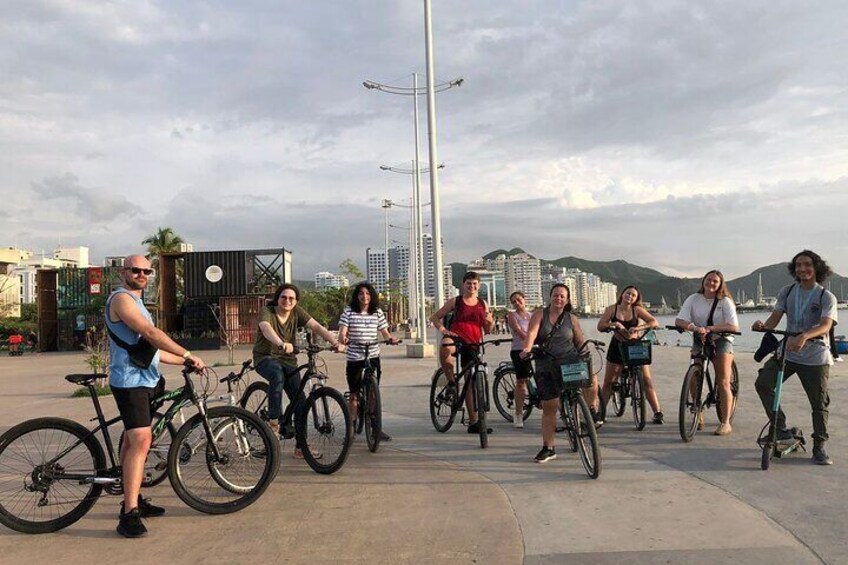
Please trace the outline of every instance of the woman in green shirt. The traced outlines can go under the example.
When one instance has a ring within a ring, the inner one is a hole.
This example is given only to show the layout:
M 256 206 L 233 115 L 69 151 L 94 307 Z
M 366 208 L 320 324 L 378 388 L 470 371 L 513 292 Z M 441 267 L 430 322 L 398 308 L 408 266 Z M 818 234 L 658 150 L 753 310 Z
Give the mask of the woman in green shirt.
M 256 343 L 253 349 L 253 361 L 257 372 L 269 382 L 269 424 L 274 431 L 279 431 L 279 420 L 282 415 L 282 393 L 284 389 L 291 402 L 295 402 L 295 413 L 303 408 L 303 396 L 296 397 L 301 380 L 294 351 L 294 345 L 298 330 L 304 328 L 318 334 L 331 344 L 338 351 L 344 351 L 344 346 L 339 343 L 334 335 L 311 317 L 304 309 L 297 305 L 300 292 L 295 285 L 285 283 L 278 288 L 271 303 L 264 308 L 261 313 Z M 295 457 L 302 457 L 299 444 L 295 450 Z

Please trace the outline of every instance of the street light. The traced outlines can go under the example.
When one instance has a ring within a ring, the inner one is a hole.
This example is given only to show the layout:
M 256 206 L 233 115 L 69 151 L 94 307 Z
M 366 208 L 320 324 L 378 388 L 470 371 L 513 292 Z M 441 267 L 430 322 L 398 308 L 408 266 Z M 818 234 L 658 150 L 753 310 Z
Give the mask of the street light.
M 389 269 L 390 265 L 389 260 L 389 253 L 388 249 L 389 241 L 388 230 L 389 226 L 388 217 L 388 210 L 392 205 L 392 201 L 388 199 L 383 199 L 381 205 L 384 210 L 385 226 L 385 242 L 384 255 L 385 259 L 384 263 L 385 269 L 384 289 L 387 299 L 387 309 L 389 313 L 389 317 L 391 317 L 391 295 L 389 287 Z
M 430 95 L 456 87 L 462 86 L 464 78 L 458 78 L 437 84 L 432 79 L 432 73 L 428 71 L 428 86 L 426 90 L 418 88 L 418 72 L 412 74 L 413 83 L 411 88 L 384 84 L 369 80 L 364 81 L 363 85 L 366 89 L 401 95 L 412 96 L 414 103 L 414 126 L 415 158 L 413 162 L 413 192 L 414 222 L 416 226 L 416 248 L 421 248 L 421 254 L 423 259 L 423 223 L 420 190 L 420 146 L 418 96 L 427 93 L 429 101 Z M 441 271 L 441 237 L 439 228 L 439 233 L 434 235 L 434 248 L 437 261 L 435 265 L 436 302 L 440 302 L 443 297 L 443 287 Z M 418 328 L 421 342 L 426 344 L 426 323 L 424 319 L 425 311 L 422 292 L 420 304 Z M 431 120 L 430 129 L 430 155 L 434 156 L 433 135 L 435 122 Z M 431 184 L 436 179 L 435 172 L 440 166 L 430 168 Z M 437 216 L 434 210 L 432 223 L 435 227 Z M 436 159 L 431 158 L 429 163 L 437 163 Z M 423 268 L 421 271 L 423 280 Z

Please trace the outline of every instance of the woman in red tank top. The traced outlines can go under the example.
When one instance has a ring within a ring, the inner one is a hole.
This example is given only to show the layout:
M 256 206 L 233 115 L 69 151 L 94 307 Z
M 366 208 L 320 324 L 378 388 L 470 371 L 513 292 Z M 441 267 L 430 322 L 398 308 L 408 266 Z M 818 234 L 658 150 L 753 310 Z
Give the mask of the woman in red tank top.
M 440 350 L 440 364 L 449 382 L 455 387 L 455 378 L 453 362 L 453 356 L 455 352 L 454 337 L 469 343 L 481 342 L 483 334 L 491 331 L 493 324 L 492 313 L 488 311 L 484 301 L 478 298 L 479 286 L 479 274 L 469 270 L 463 277 L 462 290 L 461 295 L 448 300 L 430 319 L 434 326 L 443 336 L 442 346 Z M 468 433 L 479 433 L 477 426 L 477 413 L 473 409 L 470 387 L 466 396 L 466 405 L 469 416 Z M 445 326 L 445 317 L 453 312 L 453 319 L 448 330 Z M 460 357 L 460 364 L 465 361 Z

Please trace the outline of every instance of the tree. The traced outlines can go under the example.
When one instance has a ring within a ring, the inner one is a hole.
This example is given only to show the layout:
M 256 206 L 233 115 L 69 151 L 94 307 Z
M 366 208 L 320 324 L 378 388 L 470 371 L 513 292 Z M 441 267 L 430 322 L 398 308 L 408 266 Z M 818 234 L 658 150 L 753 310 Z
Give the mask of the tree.
M 168 227 L 164 228 L 158 227 L 157 232 L 144 239 L 141 243 L 147 246 L 147 257 L 151 262 L 153 268 L 158 269 L 160 255 L 163 253 L 179 251 L 179 247 L 184 241 L 172 228 Z
M 365 277 L 363 273 L 357 266 L 350 258 L 346 258 L 339 266 L 340 274 L 344 275 L 351 279 L 358 281 L 363 280 Z

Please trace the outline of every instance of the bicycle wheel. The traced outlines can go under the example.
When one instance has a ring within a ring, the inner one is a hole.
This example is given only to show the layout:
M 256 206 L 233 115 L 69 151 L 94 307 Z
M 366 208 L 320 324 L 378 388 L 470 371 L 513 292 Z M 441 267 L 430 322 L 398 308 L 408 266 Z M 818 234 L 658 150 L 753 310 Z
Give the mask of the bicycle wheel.
M 625 378 L 623 369 L 617 381 L 612 383 L 612 400 L 614 409 L 614 413 L 617 417 L 621 417 L 624 413 L 626 409 L 626 404 L 628 392 L 627 389 L 626 376 Z
M 329 474 L 336 472 L 342 467 L 348 455 L 352 440 L 352 421 L 348 406 L 342 394 L 333 388 L 323 386 L 314 390 L 306 399 L 306 405 L 302 411 L 296 412 L 295 427 L 299 445 L 302 450 L 304 459 L 311 468 L 318 473 Z
M 564 395 L 560 397 L 560 416 L 566 436 L 568 440 L 569 446 L 572 452 L 577 452 L 578 446 L 576 428 L 576 423 L 573 416 L 573 412 L 569 408 L 567 404 L 567 399 Z
M 257 415 L 264 421 L 268 421 L 268 391 L 269 387 L 267 382 L 257 381 L 250 384 L 245 391 L 239 401 L 239 406 L 248 411 Z
M 256 501 L 265 491 L 277 474 L 280 461 L 279 443 L 270 429 L 258 416 L 239 407 L 221 406 L 208 409 L 206 415 L 211 437 L 205 428 L 203 414 L 197 414 L 191 418 L 178 430 L 168 454 L 168 474 L 172 487 L 181 500 L 194 509 L 209 514 L 224 514 L 241 510 Z
M 730 423 L 732 423 L 734 418 L 738 400 L 739 384 L 739 380 L 738 369 L 734 359 L 731 365 L 731 373 L 730 382 L 732 398 L 730 409 Z M 717 392 L 716 413 L 717 417 L 721 420 L 720 412 L 720 408 L 722 401 L 721 397 Z
M 176 429 L 172 422 L 167 422 L 158 437 L 154 438 L 145 461 L 144 472 L 142 482 L 142 488 L 149 488 L 157 485 L 164 481 L 167 477 L 167 462 L 168 452 L 176 434 Z M 163 413 L 157 412 L 153 415 L 152 428 L 156 429 L 158 422 L 163 418 Z M 124 439 L 123 433 L 121 433 L 118 443 L 118 449 L 117 453 L 120 454 Z
M 496 408 L 503 418 L 509 422 L 513 422 L 516 405 L 515 398 L 515 390 L 518 383 L 514 369 L 509 368 L 499 372 L 495 376 L 493 383 L 493 395 Z M 523 411 L 523 419 L 525 420 L 529 417 L 533 410 L 533 406 L 529 401 L 529 390 L 525 395 Z
M 96 437 L 80 424 L 69 420 L 57 418 L 37 418 L 14 426 L 0 437 L 0 523 L 16 531 L 33 534 L 55 532 L 76 522 L 90 510 L 103 490 L 103 485 L 81 482 L 79 476 L 94 477 L 97 471 L 105 469 L 106 465 L 104 452 Z
M 488 439 L 486 415 L 486 375 L 484 371 L 478 369 L 474 376 L 474 405 L 477 411 L 477 420 L 479 431 L 480 446 L 484 449 L 488 447 Z
M 450 395 L 447 389 L 448 381 L 446 376 L 440 367 L 433 375 L 431 382 L 430 399 L 430 412 L 431 420 L 436 431 L 443 433 L 447 432 L 451 427 L 455 419 L 457 412 L 458 400 Z M 457 386 L 454 390 L 454 394 L 458 394 L 460 388 Z
M 703 414 L 703 399 L 702 399 L 704 376 L 703 368 L 697 363 L 689 366 L 682 385 L 679 407 L 679 431 L 683 442 L 690 442 L 693 438 Z
M 366 441 L 369 449 L 372 453 L 378 450 L 381 438 L 382 429 L 381 398 L 379 386 L 373 373 L 366 376 L 363 389 L 364 415 Z
M 576 439 L 581 461 L 588 476 L 593 479 L 597 479 L 601 472 L 602 462 L 594 422 L 588 405 L 582 395 L 576 394 L 570 399 L 570 406 L 573 416 Z
M 630 378 L 632 407 L 635 427 L 639 432 L 644 429 L 646 422 L 646 401 L 644 391 L 644 376 L 640 367 L 630 370 L 636 374 L 631 374 Z

